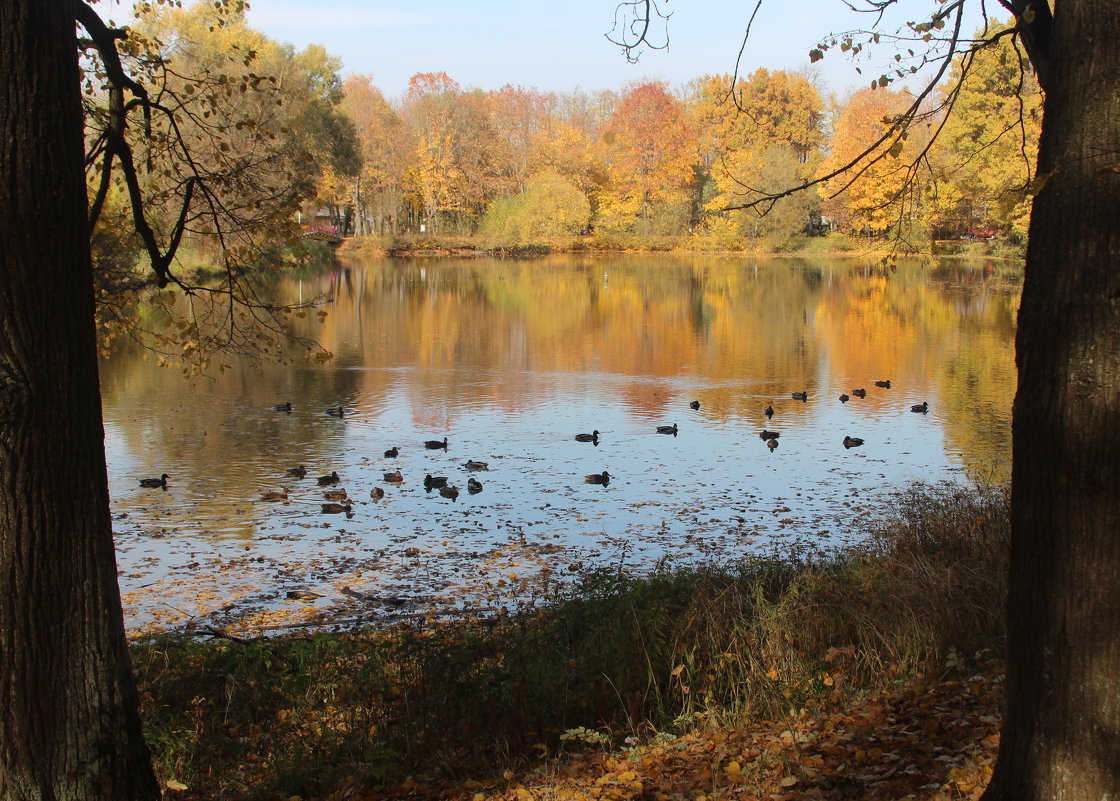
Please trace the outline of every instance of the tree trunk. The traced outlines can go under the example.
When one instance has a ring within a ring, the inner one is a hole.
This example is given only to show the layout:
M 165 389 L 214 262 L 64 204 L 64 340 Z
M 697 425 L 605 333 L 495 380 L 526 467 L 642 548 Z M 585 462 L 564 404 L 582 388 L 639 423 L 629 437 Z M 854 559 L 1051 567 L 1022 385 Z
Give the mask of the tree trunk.
M 1034 202 L 1017 339 L 1018 386 L 1013 421 L 1013 531 L 1008 609 L 1007 704 L 999 758 L 985 801 L 1095 801 L 1120 798 L 1120 171 L 1120 5 L 1113 0 L 1061 0 L 1055 4 L 1054 36 L 1046 61 L 1047 80 L 1038 174 L 1048 180 Z
M 159 794 L 140 729 L 136 693 L 124 635 L 109 513 L 94 332 L 83 157 L 83 137 L 74 16 L 69 3 L 39 0 L 6 0 L 0 4 L 0 188 L 0 632 L 0 799 L 107 800 L 157 799 Z

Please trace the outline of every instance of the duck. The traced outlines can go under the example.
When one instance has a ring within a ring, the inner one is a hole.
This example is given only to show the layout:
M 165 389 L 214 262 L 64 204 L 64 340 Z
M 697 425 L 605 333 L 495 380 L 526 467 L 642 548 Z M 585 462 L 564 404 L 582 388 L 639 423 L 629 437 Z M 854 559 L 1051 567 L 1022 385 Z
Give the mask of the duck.
M 292 404 L 289 402 L 278 404 L 272 405 L 272 410 L 282 412 L 292 412 Z
M 606 485 L 609 484 L 611 477 L 605 469 L 601 474 L 590 474 L 585 476 L 584 479 L 585 483 Z
M 841 393 L 839 397 L 839 401 L 842 403 L 846 403 L 850 399 L 849 395 L 845 394 L 846 393 Z
M 348 517 L 352 515 L 351 507 L 351 503 L 349 502 L 343 504 L 337 503 L 322 503 L 321 507 L 322 513 L 331 514 L 345 513 Z
M 845 448 L 857 447 L 864 444 L 864 439 L 855 437 L 845 436 L 843 440 L 843 444 Z
M 468 460 L 464 466 L 466 470 L 488 471 L 488 463 L 486 462 L 475 460 Z
M 317 480 L 318 485 L 323 486 L 329 486 L 338 483 L 340 479 L 336 471 L 332 471 L 332 473 L 328 475 L 320 476 Z
M 795 400 L 807 401 L 809 395 L 807 391 L 800 392 L 795 392 L 791 393 L 791 397 Z
M 690 409 L 695 410 L 700 410 L 700 402 L 696 400 L 692 400 L 689 405 Z
M 439 476 L 432 476 L 430 473 L 425 476 L 424 483 L 425 488 L 428 489 L 445 487 L 448 481 L 447 477 Z
M 384 458 L 397 458 L 399 454 L 399 449 L 395 446 L 384 452 Z
M 483 491 L 483 484 L 473 477 L 469 477 L 467 484 L 467 489 L 470 494 L 476 494 Z
M 383 473 L 383 480 L 392 483 L 399 483 L 404 481 L 400 470 L 392 472 L 387 472 Z
M 773 439 L 773 438 L 767 441 L 767 446 L 772 453 L 776 448 L 777 448 L 779 444 L 777 439 Z
M 166 488 L 166 481 L 170 476 L 165 473 L 158 478 L 144 478 L 139 480 L 140 487 L 153 488 Z
M 336 406 L 332 409 L 328 409 L 322 414 L 328 414 L 332 417 L 341 417 L 346 414 L 346 410 L 340 406 Z
M 431 440 L 425 441 L 425 447 L 428 449 L 447 449 L 448 441 L 446 437 L 441 441 Z
M 875 386 L 883 388 L 891 388 L 891 380 L 878 380 L 874 382 Z
M 657 433 L 662 434 L 670 434 L 676 436 L 678 432 L 677 424 L 674 423 L 670 426 L 663 425 L 656 428 Z
M 282 489 L 278 491 L 268 491 L 261 493 L 260 498 L 261 500 L 270 501 L 277 501 L 288 502 L 288 489 Z
M 329 490 L 323 493 L 324 498 L 328 500 L 347 500 L 347 491 L 344 489 L 338 489 L 336 490 Z
M 764 415 L 769 419 L 773 418 L 774 411 L 771 405 L 768 405 L 764 411 Z
M 306 590 L 293 590 L 287 592 L 285 596 L 289 599 L 298 600 L 316 600 L 324 597 L 323 595 L 314 591 Z
M 575 435 L 575 440 L 581 442 L 590 442 L 597 443 L 600 433 L 598 430 L 594 430 L 591 434 L 583 433 Z
M 385 491 L 380 487 L 375 486 L 371 489 L 370 493 L 370 497 L 375 500 L 379 500 L 383 499 L 385 495 Z
M 307 473 L 307 468 L 301 464 L 296 467 L 288 468 L 285 475 L 301 478 L 305 477 Z
M 929 407 L 928 402 L 923 401 L 923 403 L 910 406 L 910 412 L 923 413 L 927 413 Z
M 439 489 L 439 494 L 443 497 L 453 500 L 457 499 L 459 492 L 458 488 L 455 486 L 441 486 Z
M 781 435 L 780 432 L 771 431 L 764 429 L 759 436 L 764 440 L 778 439 Z
M 866 398 L 866 390 L 861 388 L 862 389 L 853 389 L 850 394 L 855 397 L 862 398 Z

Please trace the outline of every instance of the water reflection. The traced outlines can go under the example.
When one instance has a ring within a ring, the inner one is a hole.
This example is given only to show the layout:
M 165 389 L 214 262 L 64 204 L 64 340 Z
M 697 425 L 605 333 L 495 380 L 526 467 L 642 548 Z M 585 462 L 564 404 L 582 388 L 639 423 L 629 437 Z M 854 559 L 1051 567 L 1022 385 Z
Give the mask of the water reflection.
M 353 261 L 321 276 L 285 279 L 274 288 L 280 297 L 325 295 L 328 318 L 297 321 L 337 356 L 330 365 L 244 367 L 192 382 L 124 350 L 102 365 L 108 456 L 121 570 L 131 624 L 176 624 L 230 605 L 229 615 L 284 606 L 286 590 L 311 588 L 335 598 L 342 588 L 398 596 L 483 595 L 512 573 L 538 575 L 608 559 L 723 558 L 774 544 L 816 550 L 859 535 L 852 523 L 887 490 L 921 477 L 1006 480 L 1019 272 L 992 264 L 902 265 L 895 273 L 849 261 L 764 261 L 735 258 L 556 258 L 538 261 Z M 321 514 L 322 493 L 312 477 L 334 470 L 354 501 L 354 518 Z M 446 475 L 461 492 L 452 500 L 423 485 L 425 474 Z M 488 461 L 478 493 L 467 493 L 469 459 Z M 170 473 L 168 490 L 139 490 L 137 477 Z M 260 492 L 289 488 L 289 504 L 263 502 Z M 764 426 L 782 434 L 773 450 L 758 435 Z M 305 463 L 312 478 L 290 478 L 287 468 Z M 841 405 L 837 397 L 860 387 L 868 394 Z M 599 430 L 598 442 L 576 442 L 576 433 Z M 585 475 L 610 473 L 606 485 L 587 484 Z M 428 450 L 423 441 L 446 438 L 448 449 Z M 386 484 L 383 473 L 400 469 L 403 482 Z M 908 412 L 924 400 L 931 404 L 928 416 Z M 859 448 L 845 449 L 845 435 L 866 440 Z M 657 427 L 675 424 L 677 436 L 657 435 Z M 324 412 L 342 405 L 342 418 Z

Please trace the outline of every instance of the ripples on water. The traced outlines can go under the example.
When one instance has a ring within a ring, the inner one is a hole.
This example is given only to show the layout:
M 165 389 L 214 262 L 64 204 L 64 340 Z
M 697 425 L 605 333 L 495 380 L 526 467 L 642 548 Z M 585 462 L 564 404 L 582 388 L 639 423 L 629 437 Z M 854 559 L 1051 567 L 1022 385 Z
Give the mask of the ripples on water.
M 1007 309 L 1017 306 L 1017 285 L 981 271 L 920 272 L 909 284 L 845 265 L 775 264 L 763 270 L 745 262 L 583 263 L 563 260 L 542 263 L 370 263 L 318 279 L 334 298 L 323 337 L 337 358 L 325 367 L 266 367 L 193 383 L 122 353 L 103 368 L 108 457 L 122 587 L 131 626 L 168 626 L 296 606 L 284 596 L 291 589 L 314 589 L 326 597 L 309 607 L 358 612 L 342 588 L 415 604 L 496 606 L 535 591 L 517 579 L 556 577 L 595 565 L 673 560 L 723 560 L 774 548 L 810 555 L 860 537 L 860 519 L 881 508 L 890 492 L 918 479 L 972 478 L 1006 457 L 1010 388 L 1014 382 Z M 336 470 L 353 501 L 353 517 L 323 514 L 316 476 Z M 447 476 L 461 491 L 454 502 L 424 488 L 424 474 Z M 170 473 L 167 491 L 138 489 L 137 477 Z M 260 492 L 288 487 L 288 504 L 260 501 Z M 584 483 L 583 476 L 608 470 L 612 478 L 606 487 Z M 782 433 L 773 453 L 758 434 L 764 427 Z M 841 405 L 836 396 L 866 386 L 869 395 Z M 599 429 L 599 445 L 575 442 L 574 434 Z M 448 450 L 425 450 L 422 441 L 447 436 Z M 490 469 L 472 474 L 462 466 L 469 459 L 487 461 Z M 285 477 L 286 468 L 305 463 L 308 478 Z M 465 491 L 470 474 L 484 483 L 479 495 Z M 540 300 L 542 274 L 557 306 Z M 863 447 L 844 449 L 845 434 L 865 439 Z M 387 484 L 383 472 L 400 469 L 404 482 Z M 348 411 L 341 420 L 323 412 L 341 403 Z M 674 423 L 678 436 L 656 434 L 656 426 Z M 776 336 L 766 328 L 775 321 L 793 330 Z M 809 389 L 809 402 L 794 401 L 791 391 Z M 283 400 L 294 404 L 291 414 L 271 410 Z M 927 399 L 929 415 L 908 411 Z M 381 456 L 392 445 L 401 449 L 396 460 Z M 879 378 L 892 378 L 892 389 L 874 387 Z M 385 489 L 384 500 L 369 498 L 374 486 Z

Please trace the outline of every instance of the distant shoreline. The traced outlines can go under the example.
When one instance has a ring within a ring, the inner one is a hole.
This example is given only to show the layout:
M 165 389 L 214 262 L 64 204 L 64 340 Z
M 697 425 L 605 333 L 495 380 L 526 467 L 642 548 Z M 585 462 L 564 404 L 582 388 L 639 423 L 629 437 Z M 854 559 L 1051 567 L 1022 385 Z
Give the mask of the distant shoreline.
M 339 248 L 340 254 L 382 257 L 432 258 L 535 258 L 566 253 L 598 255 L 645 254 L 653 253 L 730 256 L 865 258 L 907 257 L 972 258 L 1023 260 L 1025 245 L 1012 245 L 1001 240 L 969 241 L 950 240 L 935 242 L 926 250 L 902 250 L 886 239 L 871 239 L 834 235 L 826 237 L 805 237 L 787 247 L 774 247 L 765 242 L 752 243 L 748 246 L 718 243 L 697 237 L 665 237 L 647 238 L 615 235 L 574 237 L 537 244 L 503 244 L 468 236 L 427 236 L 402 235 L 350 237 L 344 240 Z

